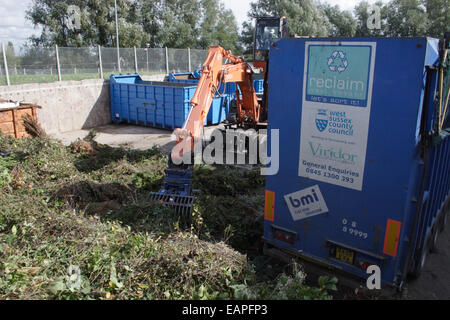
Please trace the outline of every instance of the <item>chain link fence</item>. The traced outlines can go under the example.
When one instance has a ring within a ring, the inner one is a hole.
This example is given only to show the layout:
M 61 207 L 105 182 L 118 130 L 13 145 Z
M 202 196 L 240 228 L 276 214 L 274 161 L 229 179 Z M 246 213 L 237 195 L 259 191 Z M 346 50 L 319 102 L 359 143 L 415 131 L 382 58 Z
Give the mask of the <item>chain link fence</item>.
M 28 83 L 42 83 L 47 82 L 103 78 L 108 79 L 111 74 L 126 73 L 132 73 L 137 72 L 142 75 L 148 75 L 172 72 L 186 72 L 199 69 L 207 56 L 208 50 L 192 49 L 150 48 L 120 48 L 118 57 L 116 48 L 92 47 L 72 48 L 55 46 L 50 48 L 38 47 L 24 47 L 18 55 L 8 47 L 3 47 L 0 58 L 0 85 L 10 85 Z M 7 65 L 7 73 L 5 68 Z

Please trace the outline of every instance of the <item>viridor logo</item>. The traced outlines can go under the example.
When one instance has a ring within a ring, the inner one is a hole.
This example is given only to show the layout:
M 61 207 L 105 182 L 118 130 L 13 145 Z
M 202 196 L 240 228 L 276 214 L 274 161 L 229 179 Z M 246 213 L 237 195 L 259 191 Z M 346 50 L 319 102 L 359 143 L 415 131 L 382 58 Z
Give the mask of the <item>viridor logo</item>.
M 343 72 L 347 69 L 348 65 L 348 61 L 344 52 L 342 51 L 334 50 L 328 60 L 328 67 L 330 71 L 335 72 L 339 72 L 339 73 Z
M 320 143 L 316 143 L 309 141 L 308 143 L 313 156 L 319 158 L 328 160 L 332 160 L 344 163 L 355 164 L 357 156 L 358 155 L 346 152 L 340 148 L 337 150 L 332 147 L 328 148 L 324 146 Z
M 327 110 L 325 109 L 319 109 L 317 114 L 316 117 L 315 122 L 317 129 L 321 132 L 322 132 L 327 128 L 328 122 Z

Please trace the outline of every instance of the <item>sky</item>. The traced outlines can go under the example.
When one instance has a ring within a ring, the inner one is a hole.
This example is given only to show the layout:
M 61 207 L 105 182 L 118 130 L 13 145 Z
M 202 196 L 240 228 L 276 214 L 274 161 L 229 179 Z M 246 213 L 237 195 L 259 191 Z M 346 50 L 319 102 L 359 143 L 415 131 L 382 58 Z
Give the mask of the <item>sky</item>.
M 4 43 L 6 45 L 8 41 L 12 41 L 17 49 L 19 47 L 32 35 L 39 35 L 41 30 L 40 28 L 34 28 L 31 23 L 24 18 L 25 12 L 31 4 L 32 0 L 0 0 L 0 43 Z M 247 18 L 247 13 L 250 8 L 250 3 L 253 0 L 222 0 L 225 5 L 225 7 L 232 10 L 240 27 Z M 327 2 L 333 5 L 339 5 L 343 9 L 351 10 L 359 0 L 327 0 L 323 2 Z

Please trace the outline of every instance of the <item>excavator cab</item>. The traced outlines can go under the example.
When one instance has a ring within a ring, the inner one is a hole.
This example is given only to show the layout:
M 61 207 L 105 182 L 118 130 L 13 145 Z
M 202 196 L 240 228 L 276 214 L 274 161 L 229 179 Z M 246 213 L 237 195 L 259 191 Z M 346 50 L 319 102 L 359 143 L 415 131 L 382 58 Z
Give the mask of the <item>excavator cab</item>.
M 281 38 L 289 37 L 289 30 L 286 17 L 260 17 L 256 19 L 254 35 L 254 55 L 253 53 L 254 66 L 258 68 L 265 68 L 265 65 L 268 58 L 268 54 L 271 44 Z

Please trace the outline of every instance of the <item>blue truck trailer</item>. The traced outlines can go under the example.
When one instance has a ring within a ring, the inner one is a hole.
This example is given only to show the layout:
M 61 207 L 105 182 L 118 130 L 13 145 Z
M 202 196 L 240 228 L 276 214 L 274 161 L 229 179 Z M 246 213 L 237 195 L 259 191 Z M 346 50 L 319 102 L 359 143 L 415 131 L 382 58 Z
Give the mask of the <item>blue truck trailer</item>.
M 380 267 L 382 284 L 401 288 L 407 274 L 420 275 L 428 253 L 436 244 L 437 237 L 446 224 L 449 215 L 450 169 L 450 126 L 448 105 L 449 57 L 445 55 L 448 42 L 430 38 L 296 38 L 279 40 L 270 50 L 269 83 L 269 117 L 268 130 L 279 130 L 279 171 L 266 177 L 264 239 L 266 248 L 290 254 L 351 275 L 363 282 L 368 278 L 367 268 L 372 265 Z M 271 144 L 269 140 L 269 150 L 277 150 Z

